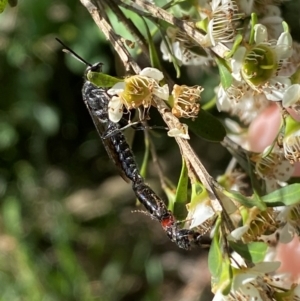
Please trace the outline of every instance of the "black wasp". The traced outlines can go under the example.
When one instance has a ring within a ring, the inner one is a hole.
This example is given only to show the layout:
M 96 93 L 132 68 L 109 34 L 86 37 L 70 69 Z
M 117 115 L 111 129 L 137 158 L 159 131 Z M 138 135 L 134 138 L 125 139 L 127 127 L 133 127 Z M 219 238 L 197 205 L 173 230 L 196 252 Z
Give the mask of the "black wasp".
M 202 235 L 194 230 L 186 229 L 179 229 L 180 222 L 177 221 L 171 211 L 167 209 L 166 205 L 162 200 L 144 181 L 143 177 L 141 176 L 133 154 L 121 130 L 120 124 L 110 121 L 108 114 L 108 106 L 110 98 L 105 89 L 95 85 L 87 79 L 88 72 L 101 72 L 102 63 L 97 63 L 93 65 L 88 63 L 57 39 L 66 49 L 64 50 L 70 53 L 88 66 L 85 73 L 85 81 L 82 90 L 83 99 L 88 110 L 91 116 L 98 133 L 109 156 L 120 171 L 123 178 L 127 181 L 131 181 L 133 190 L 136 196 L 146 209 L 152 218 L 158 220 L 171 241 L 175 242 L 179 247 L 187 250 L 190 249 L 192 244 L 200 245 Z

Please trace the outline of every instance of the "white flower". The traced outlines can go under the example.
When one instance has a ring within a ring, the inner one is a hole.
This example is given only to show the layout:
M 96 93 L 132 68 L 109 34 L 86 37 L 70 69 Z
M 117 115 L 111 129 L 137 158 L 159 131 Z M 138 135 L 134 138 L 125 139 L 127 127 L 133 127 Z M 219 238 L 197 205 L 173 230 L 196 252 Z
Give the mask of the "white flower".
M 205 221 L 211 218 L 215 215 L 215 212 L 212 207 L 207 204 L 204 202 L 197 204 L 196 207 L 194 209 L 189 212 L 188 220 L 191 219 L 192 221 L 190 227 L 191 228 L 193 228 L 203 224 Z
M 202 65 L 206 64 L 212 58 L 203 54 L 203 56 L 198 53 L 192 51 L 193 48 L 199 48 L 199 46 L 192 40 L 186 36 L 187 35 L 182 33 L 177 29 L 172 27 L 168 27 L 166 32 L 168 45 L 168 47 L 164 41 L 161 42 L 160 49 L 163 55 L 163 59 L 172 62 L 172 54 L 177 60 L 178 65 L 194 65 L 192 66 Z
M 155 68 L 149 67 L 145 67 L 139 74 L 139 75 L 144 76 L 155 79 L 157 82 L 161 81 L 164 77 L 162 72 L 159 70 Z
M 275 209 L 279 212 L 278 213 L 276 220 L 278 221 L 280 225 L 283 225 L 279 231 L 279 242 L 283 243 L 285 244 L 291 242 L 294 237 L 296 233 L 299 237 L 299 226 L 300 214 L 300 210 L 299 203 L 295 205 L 278 207 Z
M 119 122 L 122 117 L 123 113 L 123 104 L 119 97 L 113 96 L 110 101 L 109 104 L 109 118 L 111 121 L 116 123 Z M 122 89 L 121 91 L 123 91 Z
M 292 55 L 292 39 L 290 34 L 286 29 L 279 37 L 276 44 L 268 39 L 268 35 L 267 28 L 261 24 L 256 24 L 254 27 L 254 44 L 247 50 L 245 46 L 240 46 L 234 54 L 231 61 L 232 75 L 235 80 L 239 82 L 243 82 L 243 80 L 254 90 L 260 93 L 264 93 L 267 99 L 274 101 L 278 101 L 282 100 L 287 89 L 292 84 L 288 77 L 279 75 L 280 70 L 283 63 L 286 60 Z
M 243 79 L 240 83 L 234 79 L 232 84 L 226 91 L 221 85 L 219 88 L 217 94 L 217 100 L 216 104 L 219 111 L 223 111 L 228 112 L 232 115 L 238 116 L 241 121 L 245 124 L 250 124 L 255 117 L 269 104 L 268 101 L 263 93 L 259 93 L 250 88 Z
M 287 88 L 287 89 L 283 97 L 282 102 L 283 107 L 287 108 L 290 107 L 292 108 L 299 113 L 300 111 L 300 84 L 294 84 Z
M 167 134 L 168 134 L 169 137 L 177 137 L 185 139 L 190 139 L 188 132 L 188 126 L 185 124 L 181 124 L 181 123 L 175 128 L 173 128 L 169 130 Z
M 284 136 L 283 141 L 283 146 L 285 158 L 291 162 L 291 163 L 298 162 L 300 161 L 300 122 L 299 122 L 291 117 L 292 116 L 287 116 L 285 119 L 285 123 L 286 123 Z
M 293 132 L 292 134 L 284 138 L 283 143 L 284 147 L 285 157 L 291 161 L 289 162 L 299 162 L 300 160 L 300 130 Z
M 241 239 L 243 235 L 247 233 L 250 227 L 249 225 L 246 225 L 239 227 L 235 229 L 228 235 L 228 239 L 233 241 L 237 241 Z
M 250 208 L 243 208 L 243 212 L 244 216 L 243 220 L 243 224 L 232 231 L 229 235 L 228 239 L 235 241 L 241 240 L 245 243 L 257 241 L 262 241 L 264 236 L 273 234 L 277 229 L 275 226 L 276 225 L 275 218 L 277 214 L 273 208 L 268 208 L 264 211 L 260 210 L 256 207 Z
M 295 168 L 285 157 L 281 149 L 275 146 L 269 154 L 270 148 L 271 147 L 267 147 L 262 154 L 260 158 L 258 158 L 256 164 L 255 169 L 257 173 L 261 178 L 265 180 L 267 193 L 274 191 L 284 185 L 287 185 L 284 182 L 288 181 L 293 174 Z
M 280 262 L 262 262 L 257 264 L 252 268 L 247 268 L 235 269 L 231 289 L 229 295 L 223 295 L 221 291 L 217 291 L 213 301 L 232 301 L 236 300 L 245 301 L 259 301 L 272 300 L 267 297 L 266 291 L 267 292 L 270 286 L 266 283 L 264 278 L 270 273 L 275 271 L 280 267 Z
M 267 43 L 268 41 L 268 34 L 267 29 L 264 25 L 258 24 L 257 23 L 254 27 L 254 40 L 256 44 Z
M 232 75 L 237 81 L 242 81 L 241 70 L 243 64 L 246 52 L 246 48 L 242 46 L 237 49 L 237 50 L 234 54 L 231 61 Z
M 287 59 L 290 57 L 291 57 L 293 51 L 292 46 L 293 41 L 291 36 L 289 32 L 283 32 L 279 37 L 277 41 L 277 44 L 275 50 L 277 54 L 279 60 L 282 60 Z
M 154 68 L 149 68 L 149 67 L 142 70 L 139 75 L 135 75 L 127 78 L 122 82 L 119 82 L 106 92 L 110 95 L 118 95 L 112 97 L 110 103 L 109 101 L 108 110 L 109 119 L 114 122 L 118 122 L 122 118 L 123 112 L 123 105 L 128 110 L 142 106 L 147 109 L 151 104 L 153 95 L 154 95 L 164 100 L 168 100 L 169 96 L 169 90 L 168 85 L 160 86 L 159 83 L 164 77 L 162 72 Z
M 217 94 L 217 108 L 221 111 L 226 111 L 233 115 L 237 115 L 243 123 L 248 124 L 268 105 L 268 101 L 279 101 L 284 100 L 284 107 L 290 106 L 293 102 L 293 108 L 298 108 L 298 94 L 300 87 L 291 84 L 291 80 L 286 76 L 280 73 L 282 66 L 292 54 L 292 39 L 285 25 L 285 31 L 279 37 L 277 41 L 269 41 L 267 28 L 261 24 L 254 25 L 254 43 L 247 46 L 248 47 L 240 46 L 234 53 L 230 61 L 231 68 L 232 82 L 229 88 L 220 87 Z
M 286 92 L 288 88 L 291 84 L 291 80 L 289 78 L 282 76 L 276 76 L 272 78 L 271 78 L 267 84 L 266 82 L 266 85 L 262 87 L 263 92 L 266 96 L 266 98 L 272 101 L 280 101 L 283 99 Z
M 236 35 L 236 25 L 242 15 L 239 12 L 238 6 L 236 5 L 235 1 L 227 0 L 212 0 L 211 5 L 211 12 L 208 12 L 207 15 L 209 22 L 207 28 L 207 34 L 205 38 L 208 46 L 212 45 L 215 46 L 218 42 L 225 43 L 232 42 Z
M 217 212 L 222 210 L 218 202 L 217 206 L 215 206 L 209 197 L 208 193 L 202 184 L 196 183 L 192 184 L 192 189 L 191 202 L 186 206 L 188 211 L 188 215 L 186 219 L 187 221 L 191 221 L 190 225 L 190 229 L 197 227 L 197 229 L 201 229 L 202 232 L 205 233 L 210 230 L 215 220 L 216 211 Z

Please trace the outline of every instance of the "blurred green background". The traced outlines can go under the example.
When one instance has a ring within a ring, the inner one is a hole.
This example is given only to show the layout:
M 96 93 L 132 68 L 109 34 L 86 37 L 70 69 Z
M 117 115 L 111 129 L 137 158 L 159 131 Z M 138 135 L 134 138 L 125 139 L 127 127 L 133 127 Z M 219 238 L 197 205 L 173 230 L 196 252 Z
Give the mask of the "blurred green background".
M 131 212 L 143 209 L 136 206 L 135 198 L 130 185 L 124 182 L 108 158 L 81 98 L 81 90 L 85 66 L 61 51 L 62 46 L 54 39 L 59 37 L 86 60 L 92 63 L 104 61 L 104 71 L 112 75 L 123 75 L 115 68 L 119 61 L 83 6 L 77 1 L 23 0 L 14 8 L 8 7 L 0 16 L 0 206 L 0 300 L 28 300 L 32 301 L 69 300 L 170 300 L 174 301 L 211 300 L 206 259 L 207 250 L 195 249 L 188 252 L 179 249 L 169 241 L 159 224 L 143 214 Z M 166 136 L 165 131 L 155 131 L 153 138 L 164 172 L 175 184 L 180 172 L 181 158 L 175 142 Z M 198 140 L 192 137 L 191 142 L 213 176 L 222 174 L 230 156 L 218 145 Z M 184 70 L 186 84 L 200 84 L 205 87 L 204 100 L 210 100 L 218 80 L 210 70 L 203 79 L 204 71 L 196 67 Z M 138 162 L 142 162 L 144 148 L 143 133 L 139 130 L 132 146 Z M 155 168 L 150 163 L 147 181 L 163 198 Z M 157 113 L 153 118 L 155 124 L 163 124 Z M 126 34 L 120 24 L 116 23 L 120 34 Z M 171 71 L 173 66 L 165 65 Z

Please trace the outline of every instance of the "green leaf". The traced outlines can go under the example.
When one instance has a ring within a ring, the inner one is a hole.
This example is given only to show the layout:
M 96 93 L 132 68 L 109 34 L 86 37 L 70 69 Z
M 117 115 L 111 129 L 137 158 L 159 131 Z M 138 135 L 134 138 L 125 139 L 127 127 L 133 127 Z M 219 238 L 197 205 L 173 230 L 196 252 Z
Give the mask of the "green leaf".
M 159 57 L 154 44 L 154 40 L 151 34 L 148 26 L 144 18 L 142 18 L 143 21 L 146 28 L 147 35 L 148 39 L 149 53 L 150 54 L 151 66 L 160 70 L 162 69 L 161 67 L 161 63 L 159 59 Z
M 268 207 L 272 207 L 281 206 L 285 205 L 286 206 L 298 204 L 300 201 L 300 185 L 299 183 L 295 183 L 284 187 L 262 197 L 261 198 L 263 202 L 267 204 Z
M 288 115 L 285 119 L 285 126 L 284 133 L 285 137 L 287 137 L 291 135 L 300 128 L 299 121 L 295 120 L 292 116 Z
M 219 71 L 221 83 L 223 88 L 226 89 L 230 87 L 232 83 L 233 77 L 232 79 L 231 73 L 228 68 L 225 60 L 220 58 L 216 58 L 216 61 Z
M 221 219 L 218 219 L 215 229 L 215 234 L 213 238 L 212 245 L 211 245 L 208 257 L 208 264 L 210 272 L 212 276 L 212 291 L 215 292 L 221 290 L 224 295 L 227 295 L 230 291 L 232 283 L 233 276 L 232 270 L 228 256 L 228 254 L 222 250 L 220 243 L 219 228 L 221 223 Z
M 180 177 L 177 186 L 175 200 L 174 215 L 179 219 L 184 219 L 186 216 L 187 211 L 185 206 L 187 202 L 188 196 L 188 180 L 189 182 L 188 174 L 188 170 L 184 159 L 182 159 L 182 167 Z
M 252 13 L 251 16 L 251 30 L 250 34 L 249 43 L 250 45 L 254 43 L 254 38 L 255 34 L 254 27 L 258 22 L 257 16 L 256 13 Z
M 230 247 L 245 259 L 253 263 L 257 263 L 263 261 L 264 258 L 267 250 L 268 246 L 266 243 L 262 242 L 254 242 L 246 244 L 238 243 L 231 241 L 229 241 L 229 243 Z
M 283 29 L 284 27 L 284 32 L 289 33 L 289 28 L 288 24 L 284 21 L 282 23 Z
M 182 167 L 180 177 L 177 186 L 175 201 L 175 202 L 186 203 L 187 199 L 188 178 L 188 170 L 184 159 L 182 159 Z
M 229 259 L 226 258 L 226 260 L 223 260 L 222 265 L 222 272 L 219 283 L 220 289 L 223 295 L 225 296 L 229 294 L 231 290 L 233 278 L 233 273 L 231 265 Z
M 208 198 L 208 194 L 202 183 L 198 182 L 195 182 L 191 184 L 193 185 L 192 186 L 191 201 L 189 205 L 189 208 L 192 209 L 194 208 L 200 203 L 204 200 Z
M 222 270 L 222 264 L 223 258 L 219 242 L 219 236 L 217 235 L 216 234 L 213 238 L 211 246 L 209 251 L 208 260 L 208 265 L 211 275 L 215 278 L 219 278 L 221 274 Z
M 207 28 L 209 23 L 209 19 L 207 18 L 204 19 L 195 23 L 196 28 L 197 28 L 206 32 L 207 32 Z
M 164 187 L 163 188 L 163 189 L 167 197 L 168 201 L 168 210 L 172 211 L 173 213 L 174 209 L 175 199 L 176 194 L 175 193 L 175 189 L 174 189 L 171 187 L 166 186 Z
M 109 88 L 113 86 L 117 83 L 119 82 L 123 82 L 124 80 L 99 72 L 97 72 L 89 71 L 87 74 L 87 79 L 91 82 L 98 87 Z
M 216 278 L 212 276 L 211 282 L 212 287 L 212 291 L 215 293 L 217 291 L 221 291 L 224 296 L 228 295 L 230 292 L 232 285 L 233 278 L 233 274 L 232 267 L 231 268 L 230 262 L 228 258 L 226 258 L 219 262 L 221 267 L 219 277 Z
M 190 129 L 198 136 L 209 141 L 216 142 L 221 142 L 224 138 L 226 135 L 226 131 L 222 124 L 219 120 L 209 113 L 204 110 L 200 110 L 198 117 L 193 121 L 194 120 L 186 119 L 181 119 L 182 121 L 188 125 L 189 129 Z
M 223 190 L 223 193 L 228 197 L 238 202 L 246 207 L 251 208 L 255 206 L 261 210 L 266 210 L 266 206 L 262 200 L 261 198 L 258 198 L 255 196 L 252 198 L 247 197 L 236 191 L 231 191 L 229 192 L 225 190 Z
M 140 174 L 145 178 L 146 176 L 148 163 L 149 161 L 150 147 L 150 143 L 148 135 L 145 135 L 144 144 L 145 142 L 145 151 L 141 168 L 140 169 Z
M 0 12 L 1 14 L 4 10 L 6 6 L 8 1 L 6 0 L 0 0 Z
M 241 43 L 243 39 L 243 36 L 241 34 L 237 34 L 237 37 L 236 35 L 234 43 L 231 49 L 227 54 L 226 52 L 226 59 L 231 58 L 237 50 Z

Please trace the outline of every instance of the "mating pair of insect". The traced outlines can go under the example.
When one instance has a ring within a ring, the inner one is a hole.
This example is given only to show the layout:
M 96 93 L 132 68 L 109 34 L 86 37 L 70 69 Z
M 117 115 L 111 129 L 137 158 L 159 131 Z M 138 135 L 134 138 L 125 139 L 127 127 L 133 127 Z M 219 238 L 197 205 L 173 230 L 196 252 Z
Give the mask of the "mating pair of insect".
M 108 108 L 110 97 L 107 93 L 105 88 L 97 86 L 87 79 L 89 72 L 101 72 L 102 63 L 90 64 L 80 57 L 62 42 L 57 39 L 65 48 L 64 51 L 69 53 L 88 66 L 85 73 L 85 81 L 82 90 L 83 99 L 88 110 L 91 116 L 98 133 L 109 156 L 120 171 L 124 179 L 132 182 L 132 188 L 136 196 L 146 209 L 150 216 L 159 222 L 169 238 L 172 242 L 176 243 L 178 247 L 188 250 L 193 244 L 197 245 L 201 245 L 201 241 L 202 235 L 196 231 L 189 229 L 180 228 L 181 222 L 176 220 L 172 212 L 168 210 L 165 204 L 162 200 L 145 182 L 139 171 L 138 167 L 133 154 L 126 140 L 119 123 L 112 122 L 109 118 L 108 113 Z

